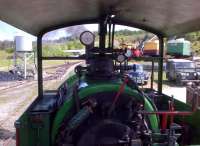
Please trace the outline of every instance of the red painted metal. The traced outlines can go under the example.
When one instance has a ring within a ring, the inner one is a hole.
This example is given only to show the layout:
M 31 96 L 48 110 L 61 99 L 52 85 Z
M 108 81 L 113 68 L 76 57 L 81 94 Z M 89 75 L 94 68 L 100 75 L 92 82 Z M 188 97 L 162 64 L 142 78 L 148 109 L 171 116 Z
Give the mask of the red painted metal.
M 153 114 L 160 115 L 162 116 L 161 127 L 164 131 L 167 127 L 168 115 L 170 118 L 170 124 L 172 124 L 174 119 L 174 116 L 188 116 L 193 114 L 193 112 L 187 111 L 161 111 L 147 112 L 145 111 L 140 113 L 144 114 L 148 114 L 146 115 Z
M 132 49 L 132 53 L 133 57 L 138 57 L 142 56 L 142 54 L 140 50 L 138 49 Z
M 169 101 L 169 110 L 173 112 L 175 110 L 174 106 L 174 102 L 173 101 Z M 171 125 L 174 121 L 174 115 L 170 115 L 170 123 Z
M 138 113 L 144 114 L 148 114 L 149 116 L 149 114 L 164 115 L 177 115 L 184 116 L 188 116 L 193 114 L 193 112 L 189 111 L 159 111 L 149 112 L 143 111 Z
M 19 128 L 16 128 L 16 146 L 20 146 L 20 141 L 19 132 Z
M 122 83 L 119 89 L 119 90 L 114 98 L 113 102 L 111 106 L 115 105 L 115 104 L 117 101 L 119 97 L 124 90 L 125 87 L 128 81 L 128 78 L 125 78 L 124 82 Z
M 167 120 L 168 116 L 169 115 L 166 114 L 162 115 L 161 127 L 164 131 L 167 127 Z
M 128 81 L 128 80 L 127 76 L 124 80 L 124 81 L 120 86 L 119 90 L 114 98 L 114 99 L 108 112 L 109 114 L 110 115 L 115 106 L 116 103 L 119 97 L 124 90 L 125 87 Z

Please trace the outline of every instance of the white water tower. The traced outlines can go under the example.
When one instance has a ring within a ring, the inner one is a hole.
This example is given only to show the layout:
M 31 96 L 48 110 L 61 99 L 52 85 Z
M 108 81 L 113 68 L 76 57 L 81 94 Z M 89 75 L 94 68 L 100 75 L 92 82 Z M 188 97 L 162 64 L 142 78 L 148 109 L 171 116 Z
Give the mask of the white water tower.
M 19 71 L 23 72 L 23 76 L 26 80 L 27 76 L 27 63 L 28 59 L 29 59 L 34 55 L 32 45 L 32 40 L 24 36 L 15 36 L 15 47 L 14 60 L 15 70 L 17 71 L 21 70 Z M 23 62 L 23 63 L 18 64 L 20 63 L 17 62 L 20 60 L 24 61 Z
M 32 41 L 29 39 L 23 36 L 16 36 L 15 39 L 15 43 L 16 45 L 15 46 L 16 52 L 29 52 L 33 51 L 32 46 Z

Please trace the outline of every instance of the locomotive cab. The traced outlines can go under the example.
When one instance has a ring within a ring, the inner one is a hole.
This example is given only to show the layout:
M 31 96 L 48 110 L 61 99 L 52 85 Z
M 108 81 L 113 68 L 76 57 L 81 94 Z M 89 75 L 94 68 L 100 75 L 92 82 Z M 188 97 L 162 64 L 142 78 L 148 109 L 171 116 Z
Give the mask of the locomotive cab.
M 129 65 L 129 60 L 157 60 L 159 64 L 159 69 L 158 79 L 162 80 L 163 48 L 163 37 L 159 37 L 160 41 L 160 55 L 152 58 L 147 57 L 135 56 L 129 49 L 116 49 L 113 45 L 114 41 L 115 23 L 112 15 L 105 15 L 99 22 L 99 47 L 94 46 L 94 41 L 95 35 L 87 30 L 80 35 L 80 41 L 85 47 L 85 54 L 72 57 L 43 57 L 40 49 L 42 49 L 42 38 L 38 39 L 38 89 L 39 96 L 22 116 L 15 122 L 17 146 L 95 146 L 176 146 L 180 144 L 192 143 L 198 141 L 192 138 L 185 142 L 184 139 L 188 135 L 189 131 L 185 130 L 181 124 L 183 120 L 187 126 L 193 124 L 196 128 L 196 123 L 190 123 L 190 119 L 184 117 L 189 117 L 195 120 L 194 112 L 199 115 L 199 111 L 191 111 L 191 107 L 168 96 L 162 94 L 162 81 L 158 82 L 158 92 L 153 89 L 141 89 L 138 85 L 126 72 L 134 69 L 134 65 Z M 57 91 L 43 92 L 42 69 L 42 60 L 56 60 L 54 59 L 75 60 L 84 60 L 86 64 L 75 66 L 73 75 L 69 76 L 60 86 Z M 194 130 L 195 134 L 199 136 L 198 130 Z

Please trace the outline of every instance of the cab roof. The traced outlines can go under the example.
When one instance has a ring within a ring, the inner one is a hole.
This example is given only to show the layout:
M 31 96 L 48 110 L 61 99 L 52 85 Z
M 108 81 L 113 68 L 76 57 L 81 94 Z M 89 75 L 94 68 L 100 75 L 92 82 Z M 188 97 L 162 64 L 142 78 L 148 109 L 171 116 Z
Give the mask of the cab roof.
M 169 36 L 182 34 L 188 32 L 195 31 L 200 29 L 200 15 L 199 11 L 200 7 L 200 0 L 110 0 L 44 0 L 0 0 L 0 19 L 18 28 L 36 36 L 43 34 L 48 31 L 67 26 L 79 24 L 90 23 L 94 23 L 99 21 L 101 17 L 109 14 L 113 14 L 117 16 L 112 20 L 116 23 L 135 27 L 146 30 L 159 35 L 165 36 Z

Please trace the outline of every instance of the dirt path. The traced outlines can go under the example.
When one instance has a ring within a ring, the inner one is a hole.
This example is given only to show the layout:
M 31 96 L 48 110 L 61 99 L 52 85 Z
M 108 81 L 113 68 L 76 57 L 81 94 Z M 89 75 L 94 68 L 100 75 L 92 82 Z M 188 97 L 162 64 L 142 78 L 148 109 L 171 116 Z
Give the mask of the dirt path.
M 172 96 L 173 95 L 175 99 L 179 100 L 186 103 L 186 87 L 172 87 L 168 86 L 168 87 L 163 88 L 163 93 L 167 95 Z
M 169 96 L 174 96 L 174 98 L 183 102 L 186 102 L 186 87 L 184 86 L 178 86 L 173 83 L 168 82 L 164 82 L 163 87 L 163 93 Z M 155 81 L 153 84 L 153 87 L 156 91 L 157 89 L 157 84 Z M 150 88 L 150 82 L 148 82 L 148 84 L 143 87 L 145 88 Z

